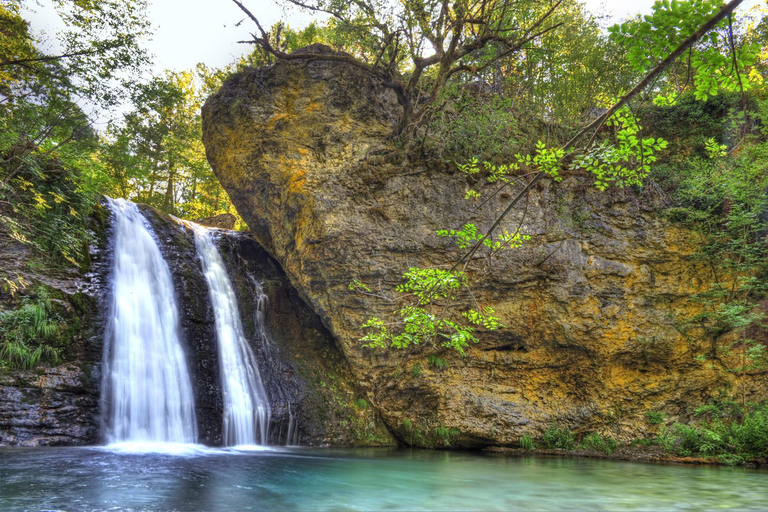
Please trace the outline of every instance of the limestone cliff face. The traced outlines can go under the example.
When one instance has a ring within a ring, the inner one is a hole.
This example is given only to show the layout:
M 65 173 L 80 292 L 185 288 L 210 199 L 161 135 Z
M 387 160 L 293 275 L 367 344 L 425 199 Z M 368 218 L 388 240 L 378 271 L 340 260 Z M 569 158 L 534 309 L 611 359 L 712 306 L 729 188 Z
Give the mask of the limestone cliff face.
M 211 165 L 259 242 L 277 259 L 301 294 L 333 333 L 361 386 L 402 442 L 426 445 L 476 446 L 490 444 L 515 444 L 522 434 L 539 435 L 553 423 L 586 432 L 593 430 L 627 439 L 647 432 L 646 411 L 660 411 L 680 420 L 734 380 L 726 370 L 694 359 L 714 342 L 702 333 L 680 328 L 701 306 L 689 300 L 691 294 L 707 288 L 710 271 L 694 259 L 696 236 L 659 218 L 653 193 L 624 191 L 596 192 L 585 177 L 571 176 L 559 184 L 544 180 L 531 192 L 526 205 L 507 219 L 505 229 L 514 230 L 520 221 L 532 239 L 521 248 L 472 265 L 473 292 L 481 304 L 495 308 L 506 328 L 482 333 L 465 358 L 433 346 L 415 346 L 403 351 L 363 348 L 360 326 L 370 316 L 388 317 L 403 272 L 413 266 L 448 268 L 461 255 L 451 240 L 435 236 L 437 229 L 457 228 L 470 221 L 485 229 L 505 206 L 510 194 L 499 194 L 482 210 L 464 199 L 467 177 L 444 166 L 407 163 L 382 143 L 399 114 L 395 95 L 349 64 L 317 59 L 286 61 L 234 75 L 203 107 L 204 141 Z M 369 285 L 375 294 L 351 293 L 347 286 L 354 278 Z M 427 362 L 431 354 L 449 361 L 442 371 Z M 309 47 L 309 52 L 326 52 L 322 47 Z

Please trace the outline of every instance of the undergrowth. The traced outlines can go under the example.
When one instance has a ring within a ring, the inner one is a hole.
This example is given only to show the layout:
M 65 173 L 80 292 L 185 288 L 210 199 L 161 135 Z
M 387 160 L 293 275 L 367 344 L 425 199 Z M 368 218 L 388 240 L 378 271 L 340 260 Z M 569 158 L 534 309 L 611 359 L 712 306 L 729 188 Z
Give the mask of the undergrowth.
M 690 424 L 674 423 L 671 427 L 662 429 L 656 440 L 657 444 L 666 451 L 679 457 L 714 457 L 723 463 L 738 464 L 751 459 L 759 459 L 768 457 L 768 403 L 750 404 L 746 411 L 738 404 L 728 400 L 700 407 L 695 413 L 697 420 Z
M 0 313 L 0 367 L 7 367 L 15 369 L 31 369 L 45 362 L 54 364 L 60 360 L 61 348 L 57 346 L 61 318 L 54 310 L 48 292 L 43 286 L 35 288 L 33 295 L 22 298 L 18 308 Z

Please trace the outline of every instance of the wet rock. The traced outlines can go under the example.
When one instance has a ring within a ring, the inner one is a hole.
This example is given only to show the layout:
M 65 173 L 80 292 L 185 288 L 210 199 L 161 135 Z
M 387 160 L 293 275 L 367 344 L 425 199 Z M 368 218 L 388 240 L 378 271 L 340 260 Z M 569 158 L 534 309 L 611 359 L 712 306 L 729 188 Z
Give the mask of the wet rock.
M 99 378 L 96 367 L 82 368 L 77 365 L 68 364 L 52 368 L 45 368 L 38 372 L 11 372 L 0 374 L 0 446 L 33 446 L 94 444 L 97 440 L 99 432 L 98 400 L 98 387 L 93 385 Z

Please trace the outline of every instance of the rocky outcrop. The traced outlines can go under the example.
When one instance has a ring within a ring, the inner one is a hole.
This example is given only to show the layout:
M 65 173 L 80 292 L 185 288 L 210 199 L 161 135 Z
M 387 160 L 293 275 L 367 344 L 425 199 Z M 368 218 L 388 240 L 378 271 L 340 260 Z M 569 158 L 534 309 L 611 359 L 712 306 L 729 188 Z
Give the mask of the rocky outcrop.
M 99 434 L 98 395 L 98 366 L 74 364 L 45 369 L 40 372 L 28 372 L 0 373 L 0 446 L 11 445 L 30 446 L 94 444 Z
M 196 220 L 195 222 L 204 226 L 217 228 L 230 230 L 234 229 L 236 222 L 236 216 L 230 213 L 224 213 Z
M 503 227 L 511 231 L 521 224 L 531 240 L 519 249 L 476 260 L 470 268 L 474 296 L 481 305 L 494 307 L 506 327 L 481 333 L 466 357 L 431 345 L 412 346 L 403 351 L 365 348 L 360 341 L 362 322 L 373 316 L 390 319 L 402 273 L 413 266 L 449 268 L 461 254 L 451 240 L 436 236 L 435 230 L 457 228 L 470 221 L 485 229 L 506 205 L 510 193 L 497 194 L 481 209 L 464 198 L 469 178 L 444 163 L 413 163 L 385 142 L 399 113 L 395 95 L 358 68 L 342 62 L 315 58 L 281 61 L 267 68 L 249 69 L 231 77 L 203 108 L 204 140 L 210 164 L 259 243 L 270 252 L 337 341 L 360 385 L 402 442 L 425 445 L 473 446 L 516 443 L 523 434 L 539 435 L 553 423 L 583 432 L 598 431 L 625 440 L 648 432 L 645 412 L 662 411 L 674 419 L 685 419 L 700 405 L 735 380 L 724 368 L 696 359 L 715 342 L 700 331 L 681 329 L 702 307 L 688 298 L 706 288 L 712 274 L 695 257 L 695 236 L 659 218 L 657 198 L 650 189 L 639 194 L 627 190 L 595 191 L 585 176 L 571 175 L 559 184 L 543 179 Z M 353 278 L 369 285 L 371 293 L 349 291 Z M 749 397 L 762 397 L 765 382 L 750 387 Z M 431 355 L 447 362 L 449 366 L 430 364 Z M 322 54 L 329 50 L 313 46 L 308 51 Z M 495 186 L 476 184 L 490 193 Z

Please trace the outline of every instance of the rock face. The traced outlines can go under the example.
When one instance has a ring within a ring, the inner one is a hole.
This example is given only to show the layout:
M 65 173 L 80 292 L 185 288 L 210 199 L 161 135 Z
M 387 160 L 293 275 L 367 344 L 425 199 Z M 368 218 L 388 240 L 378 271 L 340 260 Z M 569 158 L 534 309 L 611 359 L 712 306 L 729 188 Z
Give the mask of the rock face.
M 85 368 L 80 365 L 64 365 L 54 368 L 47 368 L 40 373 L 30 372 L 16 372 L 12 375 L 0 373 L 0 446 L 10 445 L 32 446 L 93 444 L 97 439 L 99 428 L 98 403 L 98 376 L 93 367 Z
M 230 230 L 234 229 L 236 222 L 236 216 L 230 213 L 224 213 L 196 220 L 195 222 L 204 226 Z
M 248 234 L 223 230 L 216 233 L 216 240 L 236 291 L 245 333 L 258 360 L 261 375 L 271 406 L 270 445 L 286 444 L 289 426 L 294 420 L 298 425 L 298 441 L 303 445 L 365 445 L 392 444 L 393 438 L 375 412 L 359 405 L 357 389 L 347 364 L 334 345 L 332 338 L 316 316 L 297 296 L 281 269 Z M 188 349 L 191 377 L 195 395 L 199 441 L 216 447 L 222 443 L 222 405 L 215 324 L 206 281 L 197 255 L 192 231 L 169 217 L 147 206 L 141 206 L 142 212 L 152 226 L 172 273 L 181 319 L 182 337 Z
M 286 444 L 291 424 L 298 427 L 290 441 L 308 445 L 330 445 L 343 446 L 394 444 L 394 439 L 374 409 L 363 399 L 364 393 L 356 385 L 348 365 L 319 319 L 298 296 L 278 264 L 246 233 L 219 231 L 216 238 L 237 293 L 246 334 L 259 361 L 262 376 L 272 407 L 269 444 Z M 0 367 L 0 446 L 82 445 L 102 442 L 100 412 L 101 367 L 104 333 L 104 315 L 111 298 L 108 284 L 112 257 L 110 244 L 111 226 L 109 209 L 98 208 L 98 243 L 91 248 L 91 267 L 89 272 L 40 270 L 25 264 L 32 255 L 29 248 L 0 235 L 0 270 L 6 275 L 18 275 L 34 286 L 44 284 L 55 299 L 62 320 L 60 344 L 66 347 L 63 364 L 55 367 L 41 367 L 33 371 L 20 371 Z M 205 278 L 196 254 L 193 233 L 171 218 L 147 206 L 139 206 L 152 228 L 172 275 L 179 308 L 183 342 L 187 348 L 197 412 L 199 443 L 220 446 L 222 439 L 222 406 L 214 319 Z M 16 306 L 9 295 L 0 295 L 0 311 Z
M 63 363 L 54 367 L 44 367 L 34 371 L 22 371 L 0 368 L 0 446 L 9 445 L 35 446 L 92 444 L 98 441 L 100 427 L 99 402 L 101 355 L 103 325 L 99 303 L 103 300 L 108 271 L 109 249 L 106 240 L 103 210 L 97 209 L 92 220 L 97 242 L 90 249 L 92 263 L 88 272 L 81 272 L 76 269 L 42 269 L 30 264 L 35 259 L 29 247 L 13 240 L 0 230 L 0 274 L 22 277 L 28 285 L 27 289 L 18 291 L 16 299 L 4 290 L 0 291 L 0 309 L 5 310 L 18 306 L 18 296 L 42 287 L 47 290 L 59 319 L 60 338 L 57 345 L 63 349 Z
M 689 418 L 694 408 L 735 382 L 731 373 L 694 358 L 714 343 L 702 332 L 680 329 L 702 306 L 689 300 L 691 294 L 706 289 L 712 273 L 694 258 L 695 236 L 659 218 L 656 199 L 651 191 L 600 193 L 590 188 L 588 179 L 574 174 L 558 184 L 543 179 L 516 213 L 511 214 L 502 228 L 513 231 L 520 222 L 532 239 L 519 249 L 476 260 L 470 268 L 475 299 L 482 305 L 494 307 L 506 327 L 497 331 L 478 333 L 480 341 L 464 356 L 425 344 L 399 351 L 363 348 L 361 324 L 372 316 L 390 319 L 402 273 L 413 266 L 449 268 L 462 254 L 451 240 L 434 235 L 437 229 L 456 229 L 470 221 L 485 229 L 507 204 L 509 193 L 495 195 L 482 210 L 463 198 L 468 187 L 467 177 L 443 164 L 410 163 L 383 142 L 400 112 L 394 94 L 353 66 L 339 61 L 311 59 L 282 61 L 270 67 L 247 70 L 232 77 L 203 107 L 204 140 L 210 164 L 255 236 L 285 270 L 288 277 L 333 334 L 361 387 L 402 442 L 431 446 L 514 445 L 523 434 L 539 435 L 554 423 L 583 432 L 596 431 L 627 439 L 652 432 L 644 413 L 659 410 L 674 419 Z M 353 278 L 367 284 L 373 292 L 365 295 L 348 290 Z M 764 396 L 765 381 L 748 384 L 750 399 Z M 447 369 L 429 363 L 430 355 L 446 360 Z M 326 49 L 311 46 L 307 51 L 322 54 Z

